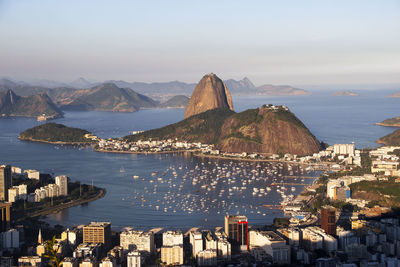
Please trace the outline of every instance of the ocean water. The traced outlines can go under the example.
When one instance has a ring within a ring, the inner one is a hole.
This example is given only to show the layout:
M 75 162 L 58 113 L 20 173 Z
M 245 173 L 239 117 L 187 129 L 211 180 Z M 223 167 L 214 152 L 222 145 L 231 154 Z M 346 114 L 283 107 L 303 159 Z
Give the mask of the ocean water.
M 287 186 L 286 194 L 298 194 L 312 179 L 292 181 L 282 177 L 289 173 L 288 167 L 265 163 L 261 164 L 232 162 L 225 160 L 198 159 L 181 154 L 175 155 L 154 155 L 108 154 L 95 152 L 90 149 L 19 141 L 17 137 L 19 133 L 40 123 L 33 119 L 25 118 L 0 118 L 0 162 L 22 167 L 26 169 L 31 168 L 57 175 L 66 174 L 74 181 L 78 180 L 82 182 L 106 188 L 107 192 L 105 197 L 96 201 L 47 216 L 46 220 L 50 223 L 58 223 L 68 226 L 83 224 L 93 221 L 111 221 L 114 228 L 129 226 L 140 228 L 161 227 L 186 229 L 193 226 L 214 227 L 223 225 L 223 215 L 228 212 L 232 214 L 240 213 L 248 216 L 250 224 L 270 224 L 275 216 L 282 216 L 280 211 L 263 208 L 264 204 L 278 204 L 282 199 L 275 187 L 266 195 L 253 194 L 254 188 L 265 188 L 275 182 L 296 182 L 295 191 L 291 192 L 291 186 Z M 297 115 L 318 139 L 329 144 L 355 142 L 357 148 L 376 147 L 376 139 L 393 131 L 395 128 L 376 126 L 376 122 L 399 115 L 400 99 L 386 98 L 384 94 L 369 93 L 358 97 L 331 97 L 326 94 L 317 94 L 310 96 L 288 97 L 233 97 L 236 112 L 266 104 L 286 105 Z M 118 137 L 126 135 L 131 131 L 156 128 L 181 120 L 184 114 L 184 109 L 153 109 L 130 113 L 92 112 L 66 112 L 65 117 L 55 121 L 74 127 L 84 128 L 102 137 Z M 305 173 L 306 176 L 318 176 L 317 172 Z M 230 178 L 225 177 L 230 171 Z M 154 171 L 159 172 L 152 177 Z M 136 180 L 132 176 L 140 176 Z

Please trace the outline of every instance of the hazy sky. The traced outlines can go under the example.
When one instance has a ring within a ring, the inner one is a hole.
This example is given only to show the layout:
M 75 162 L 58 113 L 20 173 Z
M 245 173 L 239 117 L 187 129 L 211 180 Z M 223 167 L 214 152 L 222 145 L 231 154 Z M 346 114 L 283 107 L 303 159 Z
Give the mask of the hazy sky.
M 227 1 L 220 0 L 206 1 L 183 0 L 179 1 L 159 0 L 132 1 L 70 0 L 61 1 L 47 0 L 14 0 L 6 1 L 0 0 L 0 77 L 51 79 L 65 81 L 71 81 L 81 76 L 91 80 L 122 79 L 128 81 L 163 81 L 178 80 L 196 83 L 205 73 L 214 72 L 224 79 L 248 77 L 256 84 L 270 83 L 299 85 L 304 84 L 359 84 L 400 83 L 400 0 L 320 1 L 295 0 Z

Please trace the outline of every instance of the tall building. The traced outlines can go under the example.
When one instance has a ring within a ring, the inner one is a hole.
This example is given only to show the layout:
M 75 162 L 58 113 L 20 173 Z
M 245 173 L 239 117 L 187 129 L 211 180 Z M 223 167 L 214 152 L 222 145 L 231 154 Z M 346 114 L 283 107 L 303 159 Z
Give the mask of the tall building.
M 350 144 L 334 144 L 334 153 L 338 155 L 354 155 L 355 153 L 355 147 L 354 143 Z
M 0 201 L 8 201 L 8 189 L 11 188 L 12 184 L 12 180 L 11 167 L 10 165 L 4 165 L 0 166 Z
M 192 253 L 193 257 L 196 257 L 198 253 L 199 252 L 203 250 L 203 244 L 202 233 L 197 231 L 193 231 L 191 232 L 190 233 L 190 242 L 192 250 Z
M 0 202 L 0 206 L 1 212 L 0 217 L 0 232 L 2 232 L 7 231 L 10 227 L 10 208 L 12 204 L 13 203 L 5 202 Z
M 215 233 L 218 240 L 217 246 L 218 244 L 218 249 L 217 253 L 219 258 L 223 260 L 230 260 L 231 258 L 231 246 L 230 242 L 228 242 L 227 236 L 225 232 L 221 232 L 219 231 Z
M 240 247 L 241 250 L 248 250 L 249 248 L 248 227 L 248 220 L 246 216 L 235 215 L 235 216 L 226 215 L 225 218 L 225 232 L 230 239 L 237 242 Z
M 207 249 L 199 252 L 197 258 L 197 265 L 200 266 L 217 266 L 217 250 L 213 249 Z
M 167 265 L 181 265 L 184 263 L 183 258 L 184 251 L 183 250 L 183 245 L 173 245 L 171 246 L 162 246 L 161 249 L 161 261 Z
M 163 233 L 163 246 L 168 246 L 183 245 L 183 235 L 181 231 L 167 231 Z
M 332 235 L 336 235 L 336 209 L 330 206 L 325 206 L 321 208 L 321 227 L 327 234 Z
M 111 244 L 111 223 L 107 222 L 91 222 L 91 223 L 83 227 L 83 243 L 100 243 L 104 244 L 106 249 L 108 250 L 110 248 Z
M 141 256 L 139 251 L 132 251 L 128 253 L 127 258 L 127 267 L 141 267 Z
M 181 231 L 168 231 L 163 233 L 163 239 L 162 241 L 163 245 L 161 248 L 161 261 L 165 263 L 167 265 L 182 265 L 183 263 L 183 235 Z
M 152 253 L 154 252 L 154 236 L 153 232 L 138 231 L 125 229 L 127 230 L 122 231 L 120 235 L 120 245 L 123 249 L 128 250 L 132 250 L 145 251 L 151 254 Z
M 56 184 L 59 188 L 59 195 L 62 196 L 67 196 L 68 194 L 68 177 L 64 175 L 60 176 L 56 176 L 55 178 L 55 182 Z

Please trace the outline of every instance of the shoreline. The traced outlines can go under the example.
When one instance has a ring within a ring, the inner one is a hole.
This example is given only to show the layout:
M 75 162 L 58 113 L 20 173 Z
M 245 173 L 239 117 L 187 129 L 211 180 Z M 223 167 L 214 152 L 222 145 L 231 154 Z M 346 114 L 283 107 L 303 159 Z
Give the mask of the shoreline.
M 380 123 L 375 123 L 376 125 L 381 126 L 388 127 L 392 127 L 399 128 L 400 126 L 400 124 L 390 124 L 379 122 Z
M 23 138 L 19 136 L 18 135 L 18 139 L 22 141 L 27 141 L 41 143 L 51 144 L 58 145 L 85 145 L 90 146 L 94 144 L 96 143 L 80 142 L 72 142 L 54 141 L 49 141 L 36 139 L 28 138 Z
M 324 165 L 328 165 L 328 166 L 336 164 L 335 162 L 327 162 L 313 163 L 309 163 L 297 162 L 281 160 L 267 159 L 258 159 L 238 158 L 230 157 L 211 155 L 197 154 L 193 154 L 194 157 L 205 158 L 221 159 L 230 160 L 242 161 L 255 162 L 271 162 L 280 163 L 291 164 L 300 165 L 313 166 L 317 165 L 318 166 L 323 164 Z
M 95 148 L 93 148 L 93 151 L 97 152 L 106 153 L 125 154 L 168 154 L 179 153 L 183 153 L 187 152 L 192 153 L 196 151 L 197 150 L 182 150 L 166 151 L 154 152 L 148 151 L 150 152 L 138 151 L 129 151 L 111 150 L 107 150 Z
M 59 212 L 66 209 L 76 206 L 88 203 L 104 197 L 106 193 L 106 189 L 102 188 L 101 188 L 97 194 L 89 198 L 85 199 L 77 199 L 70 202 L 47 208 L 46 209 L 30 213 L 31 214 L 26 214 L 17 220 L 22 220 L 26 218 L 32 218 L 37 217 L 46 216 L 50 214 Z
M 203 158 L 207 158 L 227 160 L 241 161 L 254 162 L 269 162 L 282 163 L 298 165 L 312 166 L 327 165 L 326 167 L 337 163 L 333 162 L 308 163 L 297 162 L 271 159 L 258 159 L 238 158 L 230 157 L 214 155 L 197 154 L 198 150 L 178 150 L 172 151 L 150 152 L 144 152 L 128 151 L 112 150 L 108 150 L 93 148 L 93 151 L 98 152 L 104 153 L 127 154 L 163 154 L 186 153 L 190 153 L 192 157 Z

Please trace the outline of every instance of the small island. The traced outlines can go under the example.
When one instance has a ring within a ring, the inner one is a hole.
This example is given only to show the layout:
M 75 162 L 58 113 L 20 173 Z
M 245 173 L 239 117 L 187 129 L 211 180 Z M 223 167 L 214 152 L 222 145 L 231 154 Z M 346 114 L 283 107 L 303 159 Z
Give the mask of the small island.
M 334 93 L 333 92 L 333 96 L 359 96 L 359 94 L 354 92 L 348 91 L 339 91 Z
M 381 122 L 375 124 L 381 126 L 396 127 L 400 127 L 400 116 L 398 117 L 387 119 Z
M 20 134 L 18 138 L 21 140 L 48 143 L 56 144 L 77 145 L 88 145 L 93 144 L 97 142 L 97 137 L 85 130 L 77 128 L 68 127 L 64 125 L 55 123 L 46 123 L 26 130 Z

